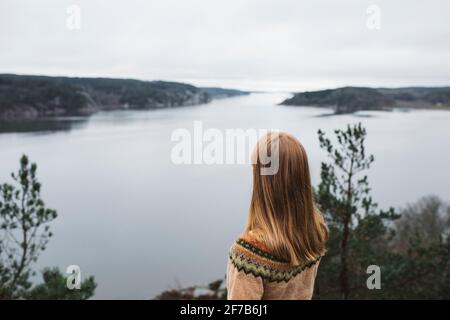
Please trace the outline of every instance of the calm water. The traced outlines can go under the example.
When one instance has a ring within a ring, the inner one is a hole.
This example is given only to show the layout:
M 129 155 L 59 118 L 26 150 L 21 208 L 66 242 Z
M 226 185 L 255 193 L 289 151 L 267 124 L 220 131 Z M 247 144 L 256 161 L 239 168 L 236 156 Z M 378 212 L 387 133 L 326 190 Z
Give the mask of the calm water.
M 96 292 L 96 298 L 151 298 L 164 289 L 208 282 L 224 276 L 228 248 L 245 223 L 251 188 L 250 166 L 246 165 L 173 165 L 169 154 L 175 143 L 170 140 L 172 131 L 178 128 L 192 129 L 194 120 L 202 120 L 204 128 L 253 128 L 258 129 L 275 128 L 293 133 L 301 140 L 309 154 L 313 183 L 318 184 L 320 162 L 326 158 L 318 146 L 317 129 L 321 128 L 329 132 L 350 123 L 362 122 L 368 129 L 368 150 L 375 155 L 376 160 L 370 174 L 374 198 L 383 207 L 393 206 L 399 207 L 428 194 L 435 194 L 450 201 L 450 152 L 449 148 L 450 126 L 450 112 L 441 111 L 387 112 L 366 112 L 355 115 L 321 116 L 328 111 L 323 109 L 276 106 L 287 94 L 253 94 L 249 96 L 216 101 L 206 105 L 154 111 L 125 111 L 98 114 L 86 120 L 72 119 L 68 122 L 16 128 L 20 133 L 0 133 L 0 181 L 9 180 L 9 173 L 17 168 L 20 155 L 26 152 L 38 165 L 38 175 L 43 184 L 43 194 L 48 205 L 59 211 L 59 216 L 52 225 L 55 236 L 39 260 L 37 267 L 58 266 L 62 269 L 71 264 L 80 265 L 83 276 L 94 275 L 99 285 Z M 2 127 L 0 131 L 15 129 Z

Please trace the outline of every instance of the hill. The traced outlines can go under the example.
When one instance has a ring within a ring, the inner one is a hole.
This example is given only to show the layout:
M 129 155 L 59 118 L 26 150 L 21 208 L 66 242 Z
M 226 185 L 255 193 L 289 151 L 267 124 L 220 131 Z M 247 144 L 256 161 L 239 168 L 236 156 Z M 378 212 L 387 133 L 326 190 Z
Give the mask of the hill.
M 211 98 L 216 99 L 233 97 L 238 96 L 246 95 L 250 94 L 250 92 L 233 89 L 228 89 L 216 87 L 205 87 L 200 89 L 205 92 L 211 96 Z
M 48 116 L 66 116 L 89 115 L 101 110 L 130 109 L 143 109 L 166 108 L 207 103 L 212 99 L 211 95 L 206 91 L 192 85 L 174 82 L 154 81 L 143 81 L 127 79 L 89 78 L 52 77 L 40 76 L 28 76 L 4 74 L 0 76 L 0 120 L 28 120 Z
M 328 107 L 333 108 L 336 114 L 355 112 L 361 110 L 385 110 L 397 107 L 408 108 L 450 108 L 450 87 L 418 87 L 396 88 L 378 88 L 356 87 L 343 87 L 341 88 L 297 93 L 291 98 L 287 99 L 281 103 L 282 105 L 311 106 Z

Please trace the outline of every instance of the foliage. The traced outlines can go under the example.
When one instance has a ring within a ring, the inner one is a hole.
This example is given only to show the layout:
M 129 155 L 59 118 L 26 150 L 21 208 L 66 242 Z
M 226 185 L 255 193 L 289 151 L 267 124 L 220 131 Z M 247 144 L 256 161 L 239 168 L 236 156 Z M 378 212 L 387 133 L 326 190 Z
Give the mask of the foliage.
M 384 298 L 433 299 L 450 299 L 450 207 L 436 196 L 426 196 L 412 204 L 408 204 L 401 212 L 402 216 L 395 224 L 396 235 L 391 244 L 391 249 L 396 255 L 396 261 L 390 265 L 394 271 L 391 278 L 390 290 L 385 293 Z
M 320 129 L 318 133 L 320 145 L 326 152 L 331 161 L 321 165 L 321 181 L 318 187 L 316 198 L 330 229 L 330 249 L 320 265 L 328 272 L 320 272 L 327 275 L 328 279 L 319 276 L 318 291 L 321 295 L 331 292 L 341 295 L 344 300 L 348 298 L 353 288 L 366 284 L 361 278 L 365 275 L 365 269 L 370 265 L 377 262 L 384 254 L 389 234 L 387 228 L 388 221 L 391 221 L 398 217 L 392 208 L 387 211 L 377 210 L 377 204 L 371 199 L 368 178 L 365 173 L 370 167 L 374 160 L 374 155 L 366 155 L 365 146 L 366 130 L 360 124 L 353 126 L 348 125 L 345 130 L 335 130 L 336 143 L 334 144 Z M 334 284 L 324 288 L 323 284 Z
M 17 174 L 11 174 L 18 187 L 6 183 L 0 186 L 1 201 L 0 202 L 0 213 L 1 223 L 0 227 L 2 231 L 0 246 L 0 263 L 2 266 L 2 276 L 0 284 L 10 297 L 20 296 L 22 291 L 30 287 L 29 278 L 31 274 L 30 264 L 36 261 L 41 251 L 44 251 L 49 239 L 52 235 L 48 223 L 55 219 L 57 215 L 56 211 L 46 207 L 40 195 L 41 186 L 36 177 L 36 172 L 37 166 L 34 164 L 30 164 L 27 157 L 23 156 L 20 161 L 20 168 Z
M 81 282 L 81 290 L 68 290 L 66 284 L 66 279 L 59 270 L 58 268 L 45 268 L 42 273 L 44 283 L 37 285 L 24 295 L 26 299 L 45 300 L 84 300 L 93 296 L 96 286 L 95 280 L 92 276 Z
M 367 155 L 365 149 L 366 130 L 360 124 L 348 127 L 344 130 L 335 130 L 336 143 L 332 143 L 323 132 L 319 130 L 320 145 L 327 153 L 331 161 L 327 163 L 322 163 L 321 172 L 321 181 L 317 190 L 316 199 L 321 208 L 330 229 L 329 249 L 321 264 L 316 284 L 316 298 L 356 298 L 361 299 L 386 298 L 449 298 L 450 260 L 448 236 L 448 224 L 445 228 L 444 205 L 437 197 L 427 198 L 408 206 L 398 214 L 391 208 L 387 211 L 379 210 L 370 195 L 370 188 L 366 172 L 374 160 L 373 155 Z M 366 283 L 368 276 L 366 268 L 371 265 L 378 265 L 381 269 L 382 289 L 368 290 Z
M 37 167 L 36 163 L 30 163 L 27 156 L 23 155 L 20 160 L 20 167 L 17 173 L 11 174 L 15 184 L 4 183 L 0 185 L 0 299 L 16 299 L 36 297 L 35 293 L 45 289 L 49 290 L 55 288 L 55 281 L 63 277 L 54 270 L 45 270 L 43 275 L 45 282 L 42 286 L 33 288 L 30 278 L 34 273 L 31 268 L 33 263 L 36 262 L 41 252 L 45 250 L 52 235 L 49 224 L 58 216 L 56 211 L 47 207 L 41 196 L 41 184 L 36 177 Z M 90 277 L 85 283 L 87 287 L 82 289 L 83 293 L 78 293 L 79 298 L 92 295 L 96 283 Z M 47 296 L 57 297 L 61 290 L 57 292 L 48 292 Z M 67 293 L 60 297 L 65 298 Z M 78 294 L 72 294 L 73 298 Z
M 227 291 L 226 293 L 226 288 L 223 288 L 224 279 L 220 279 L 210 283 L 210 284 L 205 287 L 203 286 L 193 286 L 185 288 L 173 289 L 165 291 L 158 295 L 155 299 L 162 300 L 222 300 L 226 299 Z

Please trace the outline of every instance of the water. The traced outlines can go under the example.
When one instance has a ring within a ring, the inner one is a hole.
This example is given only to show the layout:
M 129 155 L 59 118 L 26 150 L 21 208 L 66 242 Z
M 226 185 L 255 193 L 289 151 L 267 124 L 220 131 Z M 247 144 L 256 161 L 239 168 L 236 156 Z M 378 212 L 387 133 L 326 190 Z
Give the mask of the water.
M 441 111 L 385 112 L 365 112 L 354 115 L 320 116 L 330 111 L 317 108 L 285 107 L 275 105 L 289 95 L 279 93 L 246 96 L 215 101 L 207 105 L 152 111 L 124 111 L 101 113 L 87 119 L 70 119 L 62 125 L 19 126 L 18 133 L 0 133 L 0 181 L 9 181 L 9 173 L 17 169 L 19 157 L 25 153 L 38 164 L 38 175 L 43 184 L 43 195 L 48 205 L 58 210 L 60 216 L 51 224 L 55 235 L 35 267 L 39 270 L 46 266 L 57 266 L 64 270 L 68 265 L 75 264 L 81 266 L 82 276 L 95 275 L 98 285 L 95 298 L 152 298 L 162 290 L 195 284 L 203 284 L 224 276 L 228 249 L 245 224 L 251 188 L 251 174 L 249 165 L 173 165 L 170 156 L 171 148 L 176 144 L 170 140 L 172 131 L 178 128 L 192 129 L 194 120 L 202 120 L 204 129 L 250 128 L 259 129 L 274 128 L 291 132 L 301 140 L 308 152 L 314 186 L 319 182 L 320 162 L 325 159 L 325 153 L 318 148 L 317 128 L 330 132 L 349 123 L 362 122 L 368 131 L 368 151 L 375 155 L 376 160 L 370 172 L 370 181 L 373 188 L 373 197 L 383 207 L 393 206 L 400 207 L 425 195 L 435 194 L 448 201 L 450 186 L 450 152 L 448 145 L 450 134 L 450 112 Z M 0 131 L 12 131 L 11 126 Z

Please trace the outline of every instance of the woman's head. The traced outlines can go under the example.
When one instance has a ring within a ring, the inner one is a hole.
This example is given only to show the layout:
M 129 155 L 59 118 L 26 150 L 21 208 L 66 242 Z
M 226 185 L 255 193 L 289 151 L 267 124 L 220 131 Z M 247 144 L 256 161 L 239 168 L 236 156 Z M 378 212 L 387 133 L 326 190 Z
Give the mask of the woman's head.
M 253 190 L 247 227 L 247 231 L 252 230 L 258 234 L 273 253 L 285 259 L 294 265 L 304 262 L 314 260 L 325 252 L 325 243 L 328 236 L 328 232 L 322 216 L 314 204 L 307 155 L 301 143 L 289 133 L 273 132 L 261 137 L 252 155 L 253 169 Z M 276 172 L 269 174 L 263 170 L 269 166 L 277 168 Z M 269 158 L 271 162 L 277 161 L 276 165 L 267 163 Z

